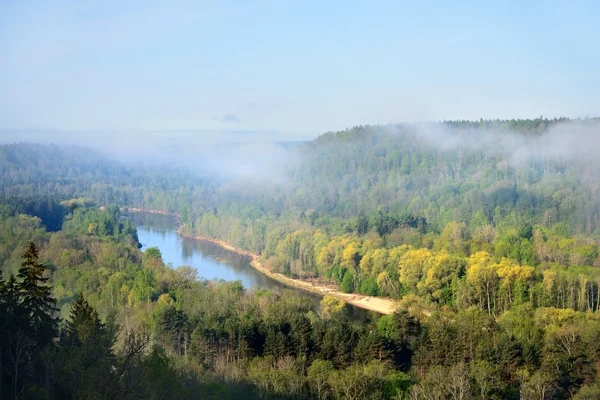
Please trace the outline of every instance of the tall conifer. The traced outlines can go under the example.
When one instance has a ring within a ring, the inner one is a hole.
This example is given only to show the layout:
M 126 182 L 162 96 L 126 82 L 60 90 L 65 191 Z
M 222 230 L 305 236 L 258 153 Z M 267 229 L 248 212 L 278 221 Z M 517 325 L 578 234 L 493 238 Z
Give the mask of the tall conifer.
M 56 304 L 56 300 L 51 296 L 51 289 L 47 284 L 49 278 L 45 274 L 47 267 L 43 264 L 39 263 L 39 256 L 38 251 L 34 243 L 30 242 L 23 256 L 23 261 L 18 273 L 19 282 L 17 285 L 18 293 L 21 299 L 20 305 L 23 309 L 27 310 L 29 323 L 33 339 L 41 346 L 50 343 L 57 334 L 58 328 L 58 321 Z

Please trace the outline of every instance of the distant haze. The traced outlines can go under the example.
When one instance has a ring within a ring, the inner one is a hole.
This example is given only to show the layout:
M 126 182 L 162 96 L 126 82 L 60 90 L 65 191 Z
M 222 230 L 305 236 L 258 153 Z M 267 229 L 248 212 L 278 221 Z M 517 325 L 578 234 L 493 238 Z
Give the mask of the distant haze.
M 532 134 L 522 134 L 508 130 L 468 129 L 452 129 L 442 124 L 414 124 L 414 134 L 422 138 L 431 146 L 443 151 L 454 151 L 458 150 L 475 151 L 498 155 L 504 160 L 514 164 L 525 164 L 540 157 L 571 162 L 575 161 L 592 163 L 596 165 L 600 164 L 597 150 L 600 146 L 600 119 L 574 120 L 562 122 L 550 127 L 540 135 Z M 388 131 L 394 133 L 395 129 L 391 127 Z
M 253 185 L 260 181 L 278 184 L 286 184 L 298 166 L 311 160 L 311 148 L 292 142 L 280 143 L 277 133 L 233 130 L 217 132 L 209 130 L 183 131 L 63 131 L 25 130 L 19 131 L 5 130 L 0 132 L 0 144 L 24 141 L 85 146 L 93 148 L 127 163 L 162 165 L 188 168 L 205 176 L 232 180 L 226 187 L 230 190 L 239 189 L 247 184 Z M 600 145 L 600 119 L 573 120 L 556 123 L 540 134 L 524 134 L 500 128 L 453 128 L 444 123 L 410 123 L 381 126 L 376 130 L 383 135 L 415 137 L 423 144 L 437 151 L 468 154 L 473 152 L 496 157 L 499 168 L 513 168 L 543 161 L 562 162 L 584 168 L 586 178 L 597 180 L 597 170 L 600 166 L 597 150 Z M 321 156 L 340 150 L 336 147 L 323 146 L 319 151 Z

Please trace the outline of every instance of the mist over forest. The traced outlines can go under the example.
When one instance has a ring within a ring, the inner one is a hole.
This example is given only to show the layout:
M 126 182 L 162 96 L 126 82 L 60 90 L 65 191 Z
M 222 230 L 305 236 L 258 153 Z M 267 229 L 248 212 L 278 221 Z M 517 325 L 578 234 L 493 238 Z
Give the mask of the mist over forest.
M 123 162 L 144 164 L 169 165 L 191 169 L 201 174 L 230 179 L 240 177 L 250 180 L 254 179 L 282 181 L 281 170 L 290 171 L 309 158 L 305 145 L 314 141 L 321 142 L 333 133 L 326 133 L 315 138 L 305 138 L 301 140 L 282 140 L 281 135 L 275 132 L 242 131 L 238 130 L 224 131 L 197 130 L 193 131 L 116 131 L 82 132 L 72 131 L 33 130 L 12 131 L 5 129 L 0 136 L 4 144 L 14 143 L 15 136 L 23 143 L 43 143 L 67 146 L 72 145 L 93 149 Z M 516 126 L 515 121 L 497 120 L 475 122 L 455 121 L 392 124 L 373 127 L 386 135 L 409 138 L 436 151 L 461 154 L 479 152 L 487 156 L 494 156 L 511 166 L 533 165 L 542 161 L 596 163 L 594 148 L 598 145 L 600 123 L 597 118 L 572 120 L 560 118 L 548 120 L 523 134 L 523 127 Z

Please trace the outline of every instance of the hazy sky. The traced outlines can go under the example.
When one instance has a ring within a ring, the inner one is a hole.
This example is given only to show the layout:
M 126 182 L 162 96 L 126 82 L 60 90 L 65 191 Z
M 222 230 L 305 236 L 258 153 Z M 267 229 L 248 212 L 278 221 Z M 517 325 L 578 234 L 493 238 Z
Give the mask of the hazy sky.
M 552 1 L 451 2 L 351 1 L 188 1 L 31 1 L 1 0 L 0 5 L 0 128 L 37 128 L 67 130 L 185 130 L 277 132 L 283 138 L 310 136 L 359 124 L 421 120 L 600 115 L 600 2 Z

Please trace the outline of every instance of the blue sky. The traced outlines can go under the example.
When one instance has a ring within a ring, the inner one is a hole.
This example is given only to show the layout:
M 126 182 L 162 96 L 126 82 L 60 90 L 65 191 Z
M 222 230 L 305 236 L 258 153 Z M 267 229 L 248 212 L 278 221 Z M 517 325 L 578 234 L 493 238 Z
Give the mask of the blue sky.
M 370 1 L 214 1 L 20 1 L 0 0 L 0 128 L 114 131 L 260 131 L 286 138 L 307 137 L 360 124 L 421 120 L 600 115 L 600 3 L 571 1 L 434 2 Z

